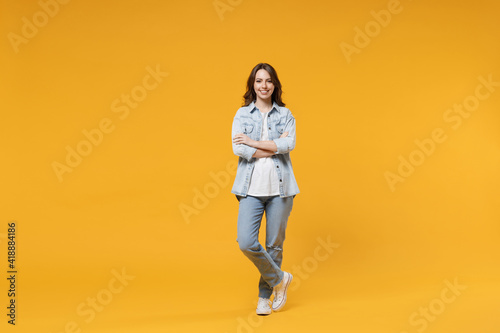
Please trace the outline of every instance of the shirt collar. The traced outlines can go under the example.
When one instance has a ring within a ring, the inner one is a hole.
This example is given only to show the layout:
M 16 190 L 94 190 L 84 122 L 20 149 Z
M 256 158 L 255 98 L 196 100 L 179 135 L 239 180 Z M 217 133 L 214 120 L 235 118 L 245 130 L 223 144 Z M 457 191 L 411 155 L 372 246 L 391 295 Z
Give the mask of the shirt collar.
M 255 105 L 255 101 L 253 101 L 249 104 L 248 108 L 249 107 L 251 113 L 258 108 Z M 270 113 L 273 109 L 277 109 L 275 110 L 279 111 L 279 107 L 277 103 L 274 101 L 273 100 L 273 105 L 270 111 L 269 111 Z

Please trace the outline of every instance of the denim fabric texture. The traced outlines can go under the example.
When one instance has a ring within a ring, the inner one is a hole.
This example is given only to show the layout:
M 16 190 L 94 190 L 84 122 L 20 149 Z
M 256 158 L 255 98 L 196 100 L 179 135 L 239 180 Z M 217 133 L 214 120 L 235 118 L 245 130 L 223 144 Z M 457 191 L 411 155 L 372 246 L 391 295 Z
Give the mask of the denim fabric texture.
M 277 149 L 276 154 L 272 156 L 279 179 L 279 183 L 280 197 L 286 197 L 293 196 L 300 192 L 293 171 L 292 164 L 289 153 L 295 148 L 296 136 L 295 119 L 289 109 L 278 106 L 275 101 L 271 110 L 267 113 L 268 119 L 268 131 L 269 139 L 276 143 Z M 257 149 L 244 144 L 238 144 L 232 143 L 233 153 L 239 157 L 237 171 L 231 192 L 235 194 L 243 197 L 247 196 L 249 186 L 256 158 L 252 157 Z M 243 133 L 252 139 L 257 141 L 260 140 L 263 120 L 262 114 L 253 101 L 250 105 L 242 107 L 238 110 L 233 120 L 232 129 L 232 138 L 239 133 Z M 279 138 L 284 132 L 288 132 L 287 137 Z
M 249 195 L 244 197 L 236 195 L 239 202 L 239 208 L 237 230 L 237 241 L 241 250 L 258 269 L 261 275 L 259 282 L 259 297 L 266 298 L 270 298 L 273 291 L 273 287 L 280 283 L 284 275 L 281 269 L 283 254 L 283 246 L 288 219 L 292 209 L 294 196 L 287 197 L 273 196 L 262 196 L 256 197 Z M 266 216 L 266 234 L 265 249 L 261 246 L 258 237 L 264 211 Z

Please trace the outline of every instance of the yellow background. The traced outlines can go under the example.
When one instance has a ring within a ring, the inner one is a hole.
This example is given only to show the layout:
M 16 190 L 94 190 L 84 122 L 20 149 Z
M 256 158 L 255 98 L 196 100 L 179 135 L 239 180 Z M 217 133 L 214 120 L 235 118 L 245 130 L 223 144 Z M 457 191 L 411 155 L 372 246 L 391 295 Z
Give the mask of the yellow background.
M 77 1 L 60 4 L 58 12 L 15 52 L 8 33 L 22 35 L 23 17 L 31 21 L 42 6 L 34 0 L 1 1 L 1 118 L 0 138 L 2 150 L 0 239 L 2 276 L 7 276 L 6 223 L 17 221 L 17 326 L 7 325 L 7 280 L 2 277 L 2 331 L 35 332 L 277 332 L 382 332 L 497 333 L 500 328 L 499 207 L 500 127 L 500 86 L 455 130 L 442 117 L 448 109 L 474 95 L 480 76 L 500 82 L 500 5 L 494 0 L 400 0 L 400 11 L 347 61 L 340 43 L 355 44 L 356 27 L 362 29 L 375 18 L 370 13 L 388 9 L 388 1 L 295 1 L 221 0 L 232 9 L 219 16 L 211 0 L 197 1 Z M 241 104 L 248 73 L 259 62 L 267 62 L 276 67 L 284 89 L 283 99 L 297 120 L 297 146 L 291 154 L 299 189 L 287 230 L 283 269 L 308 268 L 307 278 L 297 276 L 284 311 L 265 318 L 255 316 L 258 272 L 239 250 L 236 241 L 237 200 L 231 191 L 237 157 L 232 153 L 230 137 L 232 118 Z M 414 141 L 428 139 L 435 128 L 441 128 L 448 138 L 392 192 L 383 174 L 397 172 L 400 154 L 406 159 L 417 147 Z M 74 148 L 85 138 L 82 131 L 95 129 L 107 117 L 115 128 L 60 182 L 53 169 L 53 162 L 65 163 L 67 145 Z M 124 120 L 112 110 L 111 103 L 141 85 L 149 67 L 169 73 Z M 88 323 L 75 309 L 107 288 L 116 269 L 135 277 Z M 408 320 L 423 307 L 437 306 L 447 282 L 457 281 L 467 288 L 424 328 Z M 328 240 L 341 245 L 322 262 L 315 255 L 319 239 Z M 197 212 L 186 217 L 180 211 L 188 205 Z M 201 194 L 211 196 L 194 207 Z M 212 174 L 221 176 L 217 185 Z M 78 325 L 68 330 L 67 323 Z

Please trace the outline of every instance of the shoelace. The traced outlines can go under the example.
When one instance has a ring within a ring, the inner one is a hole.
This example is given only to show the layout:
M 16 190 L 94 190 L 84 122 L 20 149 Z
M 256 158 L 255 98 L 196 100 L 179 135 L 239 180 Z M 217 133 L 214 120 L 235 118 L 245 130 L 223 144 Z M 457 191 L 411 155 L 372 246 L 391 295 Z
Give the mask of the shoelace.
M 259 298 L 259 302 L 258 305 L 259 307 L 267 305 L 268 306 L 270 306 L 271 303 L 270 299 L 266 299 L 268 300 L 261 298 Z
M 283 297 L 282 293 L 278 293 L 275 291 L 272 293 L 274 294 L 274 298 L 273 302 L 281 302 L 281 301 Z

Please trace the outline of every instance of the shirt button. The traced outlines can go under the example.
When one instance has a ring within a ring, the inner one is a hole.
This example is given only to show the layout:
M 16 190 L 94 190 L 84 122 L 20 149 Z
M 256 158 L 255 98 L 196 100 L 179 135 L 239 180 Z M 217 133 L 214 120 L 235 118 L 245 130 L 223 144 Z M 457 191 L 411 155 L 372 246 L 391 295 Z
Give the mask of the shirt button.
M 282 182 L 282 179 L 280 179 L 280 182 Z
M 270 130 L 271 130 L 271 127 L 267 128 Z
M 279 166 L 276 167 L 279 168 Z

